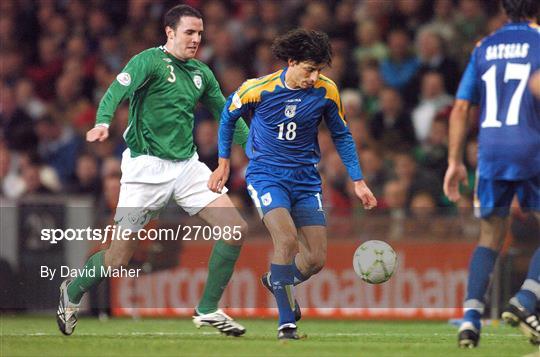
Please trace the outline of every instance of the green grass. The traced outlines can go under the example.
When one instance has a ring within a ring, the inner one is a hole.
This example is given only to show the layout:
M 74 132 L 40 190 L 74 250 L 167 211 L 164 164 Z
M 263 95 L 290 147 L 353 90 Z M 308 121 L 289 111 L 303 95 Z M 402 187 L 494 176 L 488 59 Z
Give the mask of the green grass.
M 530 345 L 517 329 L 505 325 L 484 327 L 480 348 L 472 350 L 461 350 L 456 347 L 456 329 L 443 322 L 327 321 L 305 319 L 300 323 L 301 331 L 308 335 L 307 340 L 280 342 L 276 340 L 276 322 L 272 320 L 240 320 L 247 328 L 246 336 L 239 338 L 226 337 L 218 334 L 211 328 L 196 330 L 189 319 L 112 319 L 105 321 L 87 317 L 80 318 L 75 334 L 69 337 L 61 335 L 57 329 L 54 317 L 19 315 L 3 315 L 0 324 L 0 356 L 174 356 L 307 356 L 311 357 L 324 356 L 513 356 L 521 356 L 539 353 L 538 348 Z

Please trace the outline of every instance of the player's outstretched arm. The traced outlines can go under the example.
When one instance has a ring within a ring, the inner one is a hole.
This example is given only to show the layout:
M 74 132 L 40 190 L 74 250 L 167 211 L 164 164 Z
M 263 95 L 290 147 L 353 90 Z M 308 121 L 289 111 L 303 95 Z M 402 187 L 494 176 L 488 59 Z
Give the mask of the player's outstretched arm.
M 363 205 L 364 209 L 368 210 L 377 207 L 377 200 L 371 191 L 368 187 L 364 180 L 354 181 L 354 190 L 356 195 L 361 201 Z
M 220 193 L 228 180 L 230 172 L 230 159 L 223 158 L 219 158 L 219 162 L 218 166 L 214 172 L 212 173 L 208 182 L 208 187 L 211 191 L 215 192 Z
M 101 142 L 107 139 L 109 135 L 109 132 L 108 127 L 99 125 L 93 128 L 86 133 L 86 140 L 89 142 L 93 142 L 97 141 Z

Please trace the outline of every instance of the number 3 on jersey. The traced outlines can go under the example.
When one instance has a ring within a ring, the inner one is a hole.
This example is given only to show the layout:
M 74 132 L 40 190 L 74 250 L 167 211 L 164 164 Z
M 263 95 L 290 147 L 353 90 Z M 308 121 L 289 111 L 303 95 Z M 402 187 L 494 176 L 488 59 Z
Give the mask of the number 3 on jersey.
M 174 67 L 171 65 L 167 65 L 167 67 L 170 71 L 170 75 L 168 76 L 167 81 L 174 83 L 176 81 L 176 77 L 174 71 Z
M 294 140 L 296 136 L 296 132 L 297 124 L 294 122 L 288 122 L 286 126 L 286 131 L 284 130 L 285 128 L 285 123 L 282 123 L 278 125 L 279 131 L 278 136 L 278 140 L 285 140 L 290 141 Z
M 519 111 L 523 94 L 527 84 L 531 68 L 531 64 L 507 63 L 504 70 L 504 84 L 511 80 L 519 80 L 519 83 L 512 96 L 508 109 L 505 123 L 509 126 L 518 124 L 519 118 Z M 495 127 L 501 127 L 502 123 L 497 119 L 498 107 L 498 103 L 496 77 L 496 65 L 492 65 L 480 78 L 485 82 L 486 92 L 486 110 L 485 119 L 482 124 L 482 128 Z

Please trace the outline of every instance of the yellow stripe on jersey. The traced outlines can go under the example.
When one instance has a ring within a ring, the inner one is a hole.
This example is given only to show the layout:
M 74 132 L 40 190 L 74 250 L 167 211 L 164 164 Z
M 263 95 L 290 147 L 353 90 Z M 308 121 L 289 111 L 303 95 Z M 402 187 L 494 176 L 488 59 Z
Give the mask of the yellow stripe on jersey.
M 540 29 L 540 25 L 538 23 L 534 22 L 530 22 L 529 25 L 529 27 L 536 29 Z
M 333 101 L 336 105 L 338 109 L 338 113 L 343 122 L 346 127 L 347 123 L 345 119 L 344 111 L 339 94 L 337 86 L 333 81 L 324 75 L 320 75 L 318 80 L 315 84 L 315 88 L 322 88 L 326 89 L 325 98 Z
M 229 112 L 239 107 L 238 104 L 242 105 L 248 103 L 259 102 L 261 99 L 261 92 L 266 91 L 272 92 L 279 83 L 280 85 L 280 76 L 284 70 L 280 70 L 276 72 L 260 78 L 247 80 L 247 81 L 243 83 L 237 91 L 238 98 L 241 102 L 234 104 L 234 99 L 229 108 Z

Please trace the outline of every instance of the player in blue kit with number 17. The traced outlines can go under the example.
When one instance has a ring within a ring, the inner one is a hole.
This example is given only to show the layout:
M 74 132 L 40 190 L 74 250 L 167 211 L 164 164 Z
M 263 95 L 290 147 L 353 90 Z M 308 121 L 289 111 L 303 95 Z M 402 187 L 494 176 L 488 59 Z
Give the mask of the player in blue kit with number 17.
M 533 211 L 537 219 L 540 219 L 540 102 L 532 93 L 531 75 L 540 69 L 540 27 L 534 22 L 539 10 L 539 0 L 502 0 L 503 8 L 511 21 L 477 44 L 462 78 L 450 119 L 449 166 L 445 176 L 444 191 L 453 202 L 459 199 L 459 182 L 466 182 L 466 171 L 462 161 L 467 122 L 467 114 L 471 105 L 479 104 L 479 140 L 477 181 L 475 191 L 475 206 L 477 214 L 481 219 L 479 242 L 471 258 L 466 298 L 464 304 L 464 318 L 458 333 L 458 343 L 460 347 L 476 347 L 480 337 L 480 319 L 484 310 L 484 299 L 496 259 L 508 226 L 509 207 L 515 194 L 524 210 Z M 540 295 L 540 249 L 537 248 L 531 260 L 527 277 L 517 294 L 512 298 L 502 316 L 505 321 L 514 326 L 519 326 L 533 343 L 540 343 L 540 322 L 535 312 Z
M 317 137 L 319 124 L 324 119 L 343 162 L 354 184 L 355 193 L 367 210 L 376 207 L 377 201 L 363 179 L 354 142 L 347 126 L 338 90 L 334 82 L 319 73 L 331 62 L 331 51 L 327 34 L 299 29 L 293 30 L 279 38 L 272 44 L 272 52 L 278 58 L 287 62 L 287 67 L 267 76 L 246 81 L 227 101 L 221 117 L 219 133 L 219 165 L 210 178 L 208 185 L 211 190 L 218 192 L 223 188 L 229 176 L 229 159 L 235 122 L 243 115 L 253 113 L 246 151 L 250 161 L 246 175 L 249 192 L 273 239 L 274 251 L 270 272 L 262 276 L 263 283 L 275 296 L 279 312 L 278 339 L 298 339 L 296 322 L 300 317 L 300 311 L 293 292 L 293 286 L 302 282 L 322 269 L 326 255 L 326 223 L 322 203 L 321 180 L 317 169 L 320 153 Z

